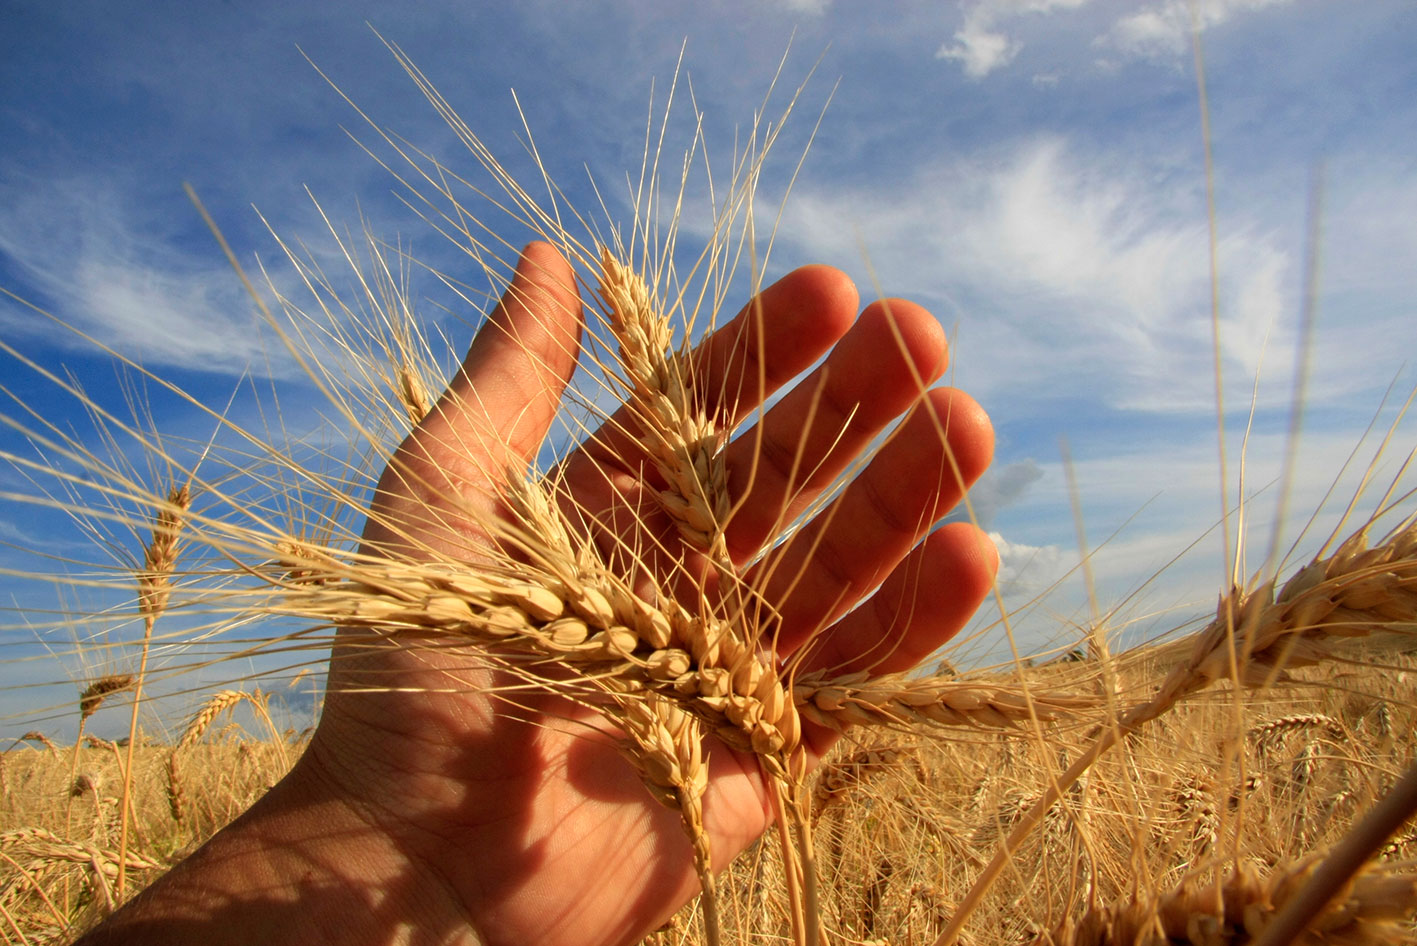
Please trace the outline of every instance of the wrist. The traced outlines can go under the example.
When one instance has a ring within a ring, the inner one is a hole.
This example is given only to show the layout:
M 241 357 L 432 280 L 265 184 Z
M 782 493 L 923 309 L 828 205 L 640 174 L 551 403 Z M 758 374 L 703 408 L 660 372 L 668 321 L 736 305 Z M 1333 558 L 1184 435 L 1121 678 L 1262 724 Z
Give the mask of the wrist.
M 80 941 L 81 945 L 193 943 L 209 946 L 322 942 L 390 944 L 411 942 L 417 929 L 421 938 L 438 929 L 435 941 L 473 946 L 481 942 L 438 878 L 427 873 L 398 844 L 339 793 L 324 775 L 317 755 L 307 753 L 291 772 L 249 810 Z

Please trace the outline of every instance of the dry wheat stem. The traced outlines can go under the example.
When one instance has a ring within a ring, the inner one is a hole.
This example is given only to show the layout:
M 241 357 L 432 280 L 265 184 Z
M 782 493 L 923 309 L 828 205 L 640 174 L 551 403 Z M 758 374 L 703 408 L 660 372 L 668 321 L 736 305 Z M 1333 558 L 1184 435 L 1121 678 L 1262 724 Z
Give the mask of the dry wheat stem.
M 179 549 L 179 538 L 193 500 L 189 483 L 170 489 L 164 504 L 157 511 L 151 533 L 151 541 L 146 545 L 143 566 L 138 575 L 138 608 L 145 624 L 133 689 L 133 704 L 130 716 L 127 753 L 123 768 L 123 785 L 119 832 L 119 853 L 117 876 L 117 896 L 121 901 L 126 896 L 126 867 L 130 828 L 134 820 L 132 816 L 132 787 L 134 779 L 134 757 L 138 735 L 138 717 L 142 702 L 142 689 L 146 674 L 154 625 L 168 603 Z
M 109 674 L 93 680 L 80 694 L 79 700 L 80 716 L 76 738 L 71 751 L 71 761 L 68 784 L 73 784 L 78 775 L 79 755 L 87 720 L 98 710 L 109 696 L 134 689 L 138 680 L 133 674 Z M 70 834 L 72 829 L 72 812 L 74 796 L 70 794 L 66 803 L 65 818 L 65 835 Z M 64 901 L 66 909 L 70 906 L 70 888 L 66 877 L 64 893 Z

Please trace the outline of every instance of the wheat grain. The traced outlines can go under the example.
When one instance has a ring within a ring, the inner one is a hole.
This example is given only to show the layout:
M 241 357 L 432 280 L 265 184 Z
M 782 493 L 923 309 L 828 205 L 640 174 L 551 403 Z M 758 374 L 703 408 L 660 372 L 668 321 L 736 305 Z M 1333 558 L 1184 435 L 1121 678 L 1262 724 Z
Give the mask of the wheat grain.
M 137 680 L 132 674 L 115 674 L 101 677 L 93 681 L 81 692 L 79 701 L 81 721 L 86 720 L 97 712 L 107 697 L 133 689 Z
M 805 719 L 841 732 L 851 726 L 941 726 L 1003 731 L 1015 731 L 1033 718 L 1047 723 L 1099 705 L 1096 696 L 1061 692 L 1038 692 L 998 683 L 975 682 L 957 678 L 916 678 L 903 675 L 885 675 L 872 677 L 864 672 L 833 677 L 817 674 L 800 676 L 795 682 L 792 695 Z
M 1254 740 L 1256 751 L 1262 755 L 1270 751 L 1289 734 L 1303 729 L 1320 728 L 1336 741 L 1345 739 L 1346 732 L 1342 724 L 1331 716 L 1318 713 L 1306 714 L 1293 714 L 1275 719 L 1250 729 L 1246 735 Z
M 15 740 L 15 744 L 22 742 L 36 742 L 42 745 L 53 755 L 59 756 L 59 747 L 42 732 L 34 731 L 28 731 Z
M 619 346 L 619 362 L 627 377 L 627 389 L 640 425 L 640 443 L 669 487 L 658 494 L 660 502 L 691 547 L 707 552 L 715 565 L 733 571 L 722 534 L 731 506 L 723 446 L 727 436 L 699 405 L 685 361 L 666 357 L 672 338 L 669 316 L 660 312 L 642 275 L 615 258 L 608 248 L 602 248 L 597 289 L 607 308 L 609 324 Z

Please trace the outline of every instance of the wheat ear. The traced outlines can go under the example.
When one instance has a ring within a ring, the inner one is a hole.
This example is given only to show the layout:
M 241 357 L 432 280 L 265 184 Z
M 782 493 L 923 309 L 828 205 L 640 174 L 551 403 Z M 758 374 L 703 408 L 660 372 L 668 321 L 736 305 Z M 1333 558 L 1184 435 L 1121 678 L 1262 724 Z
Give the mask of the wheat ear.
M 1010 731 L 1018 730 L 1032 718 L 1046 723 L 1098 705 L 1097 696 L 1058 692 L 1027 692 L 999 683 L 977 682 L 952 678 L 913 678 L 903 674 L 875 676 L 862 672 L 836 677 L 814 674 L 797 677 L 792 695 L 803 718 L 840 732 L 851 726 L 909 727 L 919 725 Z
M 703 728 L 699 720 L 670 699 L 651 692 L 616 691 L 612 686 L 614 710 L 609 714 L 627 736 L 621 749 L 657 802 L 680 813 L 685 833 L 692 847 L 695 867 L 702 893 L 701 902 L 706 939 L 710 946 L 719 946 L 721 935 L 718 891 L 713 871 L 711 843 L 703 819 L 703 796 L 708 786 L 708 767 L 703 755 Z
M 23 734 L 12 743 L 12 747 L 22 742 L 36 742 L 43 746 L 52 754 L 57 757 L 60 753 L 59 747 L 42 732 L 32 730 Z
M 133 689 L 137 680 L 132 674 L 115 674 L 101 677 L 93 681 L 81 692 L 79 702 L 81 724 L 97 712 L 107 698 L 113 695 Z M 81 741 L 82 732 L 78 736 Z
M 1417 813 L 1417 766 L 1412 766 L 1382 800 L 1378 802 L 1330 853 L 1314 864 L 1290 901 L 1284 904 L 1272 923 L 1257 940 L 1255 946 L 1285 946 L 1306 929 L 1326 929 L 1334 912 L 1351 912 L 1352 891 L 1364 878 L 1364 865 L 1381 850 L 1386 841 Z M 1416 865 L 1408 863 L 1407 886 L 1388 891 L 1386 902 L 1393 913 L 1382 919 L 1407 919 L 1417 914 L 1417 877 L 1410 872 Z
M 0 795 L 8 795 L 9 786 L 5 776 L 5 760 L 9 752 L 22 743 L 29 742 L 37 742 L 44 746 L 55 758 L 59 758 L 61 754 L 58 748 L 49 738 L 39 731 L 28 731 L 15 739 L 5 751 L 0 753 Z
M 707 787 L 708 769 L 703 756 L 703 723 L 672 699 L 630 680 L 611 675 L 595 678 L 608 699 L 607 714 L 625 734 L 621 749 L 657 802 L 678 812 L 691 847 L 702 894 L 700 901 L 706 937 L 711 946 L 718 946 L 721 936 L 718 889 L 713 872 L 711 843 L 703 821 L 703 796 Z M 581 585 L 578 577 L 593 569 L 600 560 L 589 542 L 577 541 L 547 485 L 509 475 L 506 500 L 516 516 L 528 526 L 527 537 L 518 542 L 523 551 L 563 577 L 561 581 Z M 654 623 L 654 612 L 635 599 L 616 594 L 623 612 L 628 609 L 639 623 Z M 668 643 L 674 635 L 665 620 L 649 635 Z M 673 661 L 676 672 L 688 672 L 690 657 L 681 650 L 682 658 Z
M 108 876 L 116 876 L 121 862 L 134 869 L 143 870 L 157 870 L 162 868 L 162 863 L 152 858 L 132 852 L 125 855 L 87 843 L 64 839 L 42 828 L 29 827 L 0 832 L 0 851 L 20 853 L 51 860 L 90 865 Z
M 136 686 L 136 678 L 130 674 L 110 674 L 92 680 L 79 694 L 80 716 L 75 741 L 71 750 L 71 762 L 68 783 L 73 784 L 78 775 L 79 758 L 86 725 L 89 718 L 96 713 L 110 696 L 131 690 Z M 74 797 L 71 793 L 66 803 L 65 818 L 65 835 L 72 832 L 72 810 Z M 70 906 L 70 889 L 66 878 L 64 894 L 65 907 Z
M 658 497 L 688 546 L 704 555 L 717 573 L 729 613 L 744 616 L 755 612 L 728 550 L 724 531 L 732 507 L 724 451 L 729 434 L 708 414 L 694 389 L 690 358 L 670 356 L 670 317 L 662 311 L 643 276 L 602 248 L 598 286 L 627 379 L 627 401 L 634 409 L 640 445 L 668 486 Z M 801 871 L 801 901 L 793 900 L 793 920 L 799 943 L 814 945 L 821 939 L 819 896 L 810 828 L 810 800 L 803 787 L 803 768 L 797 753 L 801 722 L 776 669 L 757 655 L 758 633 L 739 621 L 726 621 L 717 636 L 697 635 L 686 641 L 699 673 L 676 680 L 676 693 L 729 718 L 732 727 L 716 727 L 730 745 L 755 751 L 767 776 L 777 782 L 778 813 L 791 822 L 795 844 L 783 844 L 784 857 L 791 851 L 794 862 L 785 866 L 790 879 Z
M 182 781 L 179 754 L 197 743 L 220 714 L 230 711 L 243 701 L 249 703 L 257 714 L 263 718 L 272 731 L 273 739 L 280 748 L 284 760 L 284 745 L 276 731 L 258 691 L 250 693 L 241 690 L 230 689 L 220 691 L 208 699 L 191 718 L 166 762 L 167 790 L 169 808 L 175 822 L 182 824 L 185 814 L 185 801 L 186 795 Z
M 1222 599 L 1215 619 L 1198 634 L 1190 656 L 1168 676 L 1149 706 L 1140 712 L 1159 715 L 1175 702 L 1221 678 L 1232 678 L 1244 686 L 1260 686 L 1279 681 L 1287 668 L 1314 665 L 1332 654 L 1337 639 L 1361 637 L 1383 629 L 1411 630 L 1417 620 L 1417 522 L 1408 521 L 1388 535 L 1379 545 L 1369 548 L 1366 527 L 1346 539 L 1330 557 L 1309 563 L 1289 579 L 1276 596 L 1272 580 L 1246 595 L 1234 590 Z M 1238 665 L 1232 660 L 1230 643 L 1233 639 Z
M 1347 734 L 1341 722 L 1328 715 L 1319 713 L 1290 714 L 1251 728 L 1246 735 L 1254 740 L 1256 752 L 1263 756 L 1284 739 L 1289 733 L 1307 729 L 1323 729 L 1334 740 L 1343 740 Z
M 731 507 L 727 486 L 727 472 L 722 449 L 726 435 L 695 399 L 687 360 L 667 356 L 672 339 L 671 320 L 656 304 L 648 284 L 640 274 L 615 258 L 608 248 L 602 248 L 598 291 L 607 308 L 609 325 L 619 346 L 619 359 L 626 376 L 629 398 L 640 427 L 640 443 L 669 487 L 658 495 L 661 504 L 689 545 L 706 553 L 716 566 L 732 570 L 722 532 Z

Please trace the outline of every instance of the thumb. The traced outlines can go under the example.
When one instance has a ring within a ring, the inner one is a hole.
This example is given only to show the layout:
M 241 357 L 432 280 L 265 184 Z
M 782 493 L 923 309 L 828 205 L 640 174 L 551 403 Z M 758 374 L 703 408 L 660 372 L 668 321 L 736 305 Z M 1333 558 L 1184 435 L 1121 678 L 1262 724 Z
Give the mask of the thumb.
M 478 332 L 454 380 L 425 417 L 394 454 L 380 482 L 365 530 L 366 549 L 467 552 L 468 540 L 485 534 L 496 512 L 495 487 L 510 466 L 522 466 L 534 456 L 556 415 L 560 399 L 577 363 L 581 325 L 581 305 L 572 268 L 552 245 L 538 242 L 524 248 L 511 281 L 498 306 Z
M 526 462 L 540 446 L 557 411 L 560 399 L 577 363 L 581 325 L 581 306 L 573 270 L 557 249 L 547 243 L 535 242 L 523 249 L 512 280 L 497 307 L 476 336 L 454 380 L 425 425 L 492 439 L 468 448 L 494 461 Z

